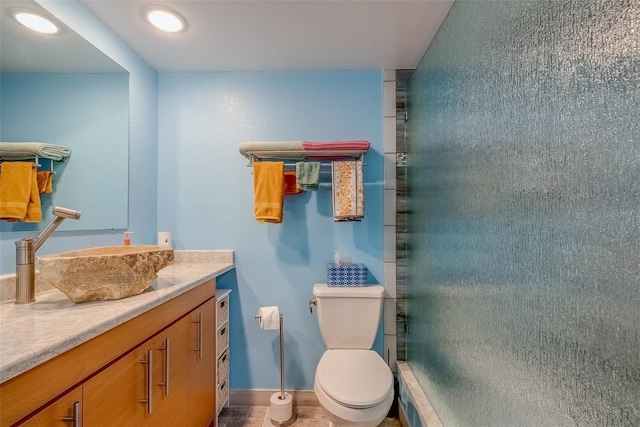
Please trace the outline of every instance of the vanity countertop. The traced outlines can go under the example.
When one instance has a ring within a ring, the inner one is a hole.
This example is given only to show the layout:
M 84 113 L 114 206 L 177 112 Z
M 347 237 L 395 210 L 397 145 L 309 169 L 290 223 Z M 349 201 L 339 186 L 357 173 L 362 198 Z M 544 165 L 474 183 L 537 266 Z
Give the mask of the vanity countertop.
M 233 251 L 175 251 L 174 262 L 158 272 L 158 277 L 149 288 L 139 295 L 116 300 L 74 303 L 61 292 L 56 289 L 37 294 L 35 303 L 20 305 L 10 302 L 0 303 L 0 384 L 48 360 L 176 297 L 234 268 Z

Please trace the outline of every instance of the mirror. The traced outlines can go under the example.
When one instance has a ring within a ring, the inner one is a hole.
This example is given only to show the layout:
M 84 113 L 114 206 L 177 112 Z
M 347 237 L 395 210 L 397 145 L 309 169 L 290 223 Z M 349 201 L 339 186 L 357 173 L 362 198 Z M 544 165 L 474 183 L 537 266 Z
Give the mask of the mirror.
M 65 221 L 60 225 L 60 230 L 99 230 L 128 228 L 129 75 L 125 70 L 33 1 L 29 0 L 2 0 L 0 6 L 0 142 L 36 141 L 71 147 L 71 156 L 61 162 L 39 159 L 39 170 L 53 170 L 53 193 L 41 195 L 43 219 L 40 223 L 0 222 L 0 232 L 23 231 L 39 231 L 52 218 L 51 209 L 57 205 L 82 211 L 81 221 Z M 57 35 L 38 34 L 15 21 L 14 15 L 18 10 L 30 10 L 52 19 L 61 29 Z

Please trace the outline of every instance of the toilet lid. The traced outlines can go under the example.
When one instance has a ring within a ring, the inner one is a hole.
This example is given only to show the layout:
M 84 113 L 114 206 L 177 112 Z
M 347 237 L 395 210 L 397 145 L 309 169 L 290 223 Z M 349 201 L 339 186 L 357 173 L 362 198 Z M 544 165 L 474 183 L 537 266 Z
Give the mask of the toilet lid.
M 375 351 L 354 349 L 335 349 L 326 351 L 319 362 L 316 372 L 316 379 L 319 386 L 333 399 L 344 406 L 355 408 L 365 408 L 374 406 L 382 402 L 393 390 L 393 376 L 389 367 Z

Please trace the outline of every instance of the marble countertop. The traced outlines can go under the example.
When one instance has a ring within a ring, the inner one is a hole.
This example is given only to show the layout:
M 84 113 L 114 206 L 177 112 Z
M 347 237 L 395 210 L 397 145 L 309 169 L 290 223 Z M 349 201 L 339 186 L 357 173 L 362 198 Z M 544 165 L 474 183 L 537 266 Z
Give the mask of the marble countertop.
M 149 310 L 198 286 L 234 268 L 233 251 L 176 251 L 174 263 L 158 272 L 158 277 L 149 288 L 139 295 L 118 300 L 85 302 L 77 304 L 68 299 L 64 294 L 56 289 L 37 294 L 35 303 L 20 305 L 10 302 L 0 303 L 0 383 L 10 379 Z

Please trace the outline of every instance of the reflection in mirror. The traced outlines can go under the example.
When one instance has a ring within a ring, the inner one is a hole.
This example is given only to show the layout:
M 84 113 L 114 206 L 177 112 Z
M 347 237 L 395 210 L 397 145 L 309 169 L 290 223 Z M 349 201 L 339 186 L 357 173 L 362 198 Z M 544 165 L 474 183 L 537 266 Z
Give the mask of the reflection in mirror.
M 41 195 L 43 220 L 36 224 L 0 222 L 0 231 L 39 231 L 51 218 L 53 205 L 69 206 L 82 212 L 82 220 L 64 222 L 59 229 L 74 230 L 127 229 L 128 211 L 128 97 L 129 77 L 127 72 L 96 48 L 58 20 L 32 0 L 1 0 L 0 8 L 0 141 L 8 142 L 35 141 L 71 147 L 71 156 L 63 162 L 54 162 L 44 159 L 39 160 L 41 170 L 53 170 L 53 193 Z M 14 17 L 15 13 L 26 9 L 50 18 L 62 30 L 52 35 L 40 34 L 21 26 Z

